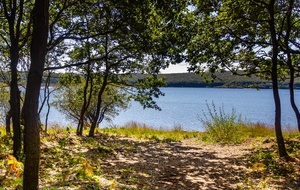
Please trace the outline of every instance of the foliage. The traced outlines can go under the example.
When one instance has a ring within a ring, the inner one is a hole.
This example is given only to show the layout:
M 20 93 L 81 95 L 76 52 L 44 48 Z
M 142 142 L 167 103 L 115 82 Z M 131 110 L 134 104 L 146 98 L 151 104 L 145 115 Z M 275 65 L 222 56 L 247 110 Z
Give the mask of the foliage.
M 10 101 L 15 103 L 11 105 L 15 141 L 14 154 L 19 153 L 21 148 L 20 115 L 20 100 L 18 86 L 18 66 L 19 59 L 30 59 L 30 65 L 27 80 L 27 84 L 23 110 L 23 115 L 25 130 L 25 149 L 26 156 L 24 174 L 24 189 L 38 189 L 39 147 L 40 142 L 37 111 L 39 94 L 46 57 L 51 58 L 56 69 L 75 66 L 75 72 L 79 72 L 87 65 L 95 64 L 93 70 L 103 74 L 103 67 L 105 71 L 102 87 L 98 94 L 97 110 L 93 120 L 92 127 L 102 120 L 99 113 L 102 102 L 101 97 L 109 77 L 116 78 L 122 74 L 130 74 L 134 72 L 145 72 L 154 76 L 146 79 L 143 85 L 138 86 L 137 96 L 144 106 L 158 108 L 152 100 L 151 95 L 156 97 L 162 94 L 158 88 L 161 83 L 155 76 L 161 68 L 166 67 L 165 59 L 168 52 L 164 50 L 171 45 L 164 42 L 169 32 L 167 28 L 187 4 L 182 1 L 163 2 L 149 1 L 97 1 L 93 0 L 83 1 L 34 1 L 10 1 L 2 0 L 0 5 L 1 23 L 0 37 L 1 37 L 0 45 L 5 47 L 4 57 L 10 56 L 11 62 L 11 97 Z M 29 50 L 21 55 L 20 50 L 25 47 Z M 54 69 L 50 64 L 48 70 Z M 10 46 L 10 53 L 6 48 Z M 80 52 L 86 48 L 89 52 L 85 51 Z M 172 38 L 167 38 L 170 43 Z
M 234 75 L 240 69 L 244 70 L 246 75 L 256 74 L 263 79 L 271 79 L 271 59 L 273 51 L 272 43 L 276 43 L 272 37 L 269 20 L 274 16 L 275 18 L 274 29 L 278 36 L 278 41 L 281 47 L 280 51 L 286 48 L 283 40 L 288 29 L 287 26 L 291 23 L 291 39 L 290 46 L 298 37 L 293 35 L 297 33 L 298 25 L 292 24 L 299 13 L 298 5 L 288 1 L 273 1 L 263 3 L 259 1 L 247 1 L 241 0 L 237 1 L 227 0 L 222 0 L 209 4 L 210 1 L 195 1 L 192 17 L 194 20 L 193 27 L 189 27 L 190 37 L 190 41 L 185 44 L 187 48 L 187 58 L 190 64 L 190 71 L 203 72 L 209 71 L 213 74 L 218 71 L 222 72 L 229 69 Z M 286 64 L 281 61 L 286 58 L 281 51 L 278 55 L 279 60 L 278 67 L 279 80 L 286 78 L 288 73 Z M 292 20 L 286 20 L 288 10 L 292 11 Z M 272 5 L 275 10 L 270 10 Z
M 64 76 L 61 76 L 60 84 L 62 85 L 57 94 L 55 99 L 53 103 L 58 109 L 61 113 L 65 114 L 68 118 L 77 123 L 78 123 L 80 117 L 81 107 L 83 103 L 83 87 L 85 82 L 83 78 L 78 75 L 65 74 Z M 117 115 L 120 110 L 127 108 L 129 99 L 127 95 L 123 93 L 117 87 L 111 86 L 107 86 L 105 91 L 102 97 L 102 104 L 101 111 L 102 115 L 99 121 L 98 120 L 98 125 L 104 118 L 110 120 Z M 95 116 L 96 106 L 97 106 L 98 98 L 97 94 L 100 87 L 99 85 L 102 79 L 99 75 L 98 78 L 94 78 L 94 85 L 92 89 L 90 103 L 89 107 L 85 113 L 84 118 L 85 126 L 89 126 Z M 87 94 L 91 93 L 88 90 Z
M 298 33 L 299 25 L 295 24 L 299 13 L 299 3 L 294 3 L 294 1 L 283 1 L 273 0 L 269 1 L 221 0 L 219 1 L 193 1 L 194 9 L 191 9 L 192 14 L 192 19 L 195 20 L 193 27 L 187 26 L 190 36 L 189 41 L 183 45 L 187 48 L 185 52 L 186 59 L 190 64 L 189 70 L 204 74 L 209 71 L 213 80 L 215 77 L 214 73 L 229 70 L 235 74 L 241 69 L 244 71 L 244 75 L 250 76 L 254 74 L 264 79 L 271 79 L 275 106 L 275 129 L 280 157 L 288 157 L 282 134 L 281 123 L 281 117 L 280 96 L 278 91 L 279 81 L 286 79 L 289 73 L 290 82 L 291 94 L 293 93 L 293 81 L 295 68 L 290 64 L 286 63 L 292 59 L 287 59 L 293 48 L 298 49 L 299 34 Z M 291 103 L 295 112 L 300 127 L 300 116 L 296 108 L 295 104 Z M 292 95 L 291 102 L 294 102 Z M 300 54 L 297 50 L 295 54 Z

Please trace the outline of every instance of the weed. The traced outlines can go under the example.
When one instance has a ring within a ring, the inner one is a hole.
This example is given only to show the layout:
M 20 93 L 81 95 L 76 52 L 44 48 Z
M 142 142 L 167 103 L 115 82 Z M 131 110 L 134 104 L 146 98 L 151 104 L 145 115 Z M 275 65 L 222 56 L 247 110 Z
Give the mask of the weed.
M 224 106 L 220 107 L 218 111 L 217 110 L 213 101 L 211 106 L 209 106 L 207 102 L 206 104 L 208 111 L 208 113 L 209 117 L 203 110 L 204 118 L 206 119 L 200 118 L 201 123 L 202 122 L 205 129 L 205 135 L 204 139 L 207 140 L 214 142 L 223 143 L 238 143 L 242 141 L 241 129 L 244 125 L 244 124 L 241 120 L 241 115 L 237 116 L 236 113 L 235 109 L 233 108 L 231 113 L 229 114 L 225 113 L 224 108 Z

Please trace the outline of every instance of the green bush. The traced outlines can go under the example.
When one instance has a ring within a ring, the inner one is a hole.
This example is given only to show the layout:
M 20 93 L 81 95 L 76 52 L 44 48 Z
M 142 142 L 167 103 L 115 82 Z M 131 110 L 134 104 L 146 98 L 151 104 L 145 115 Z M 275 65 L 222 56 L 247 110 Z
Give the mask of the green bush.
M 207 102 L 206 105 L 208 110 L 208 114 L 203 111 L 204 118 L 199 118 L 202 123 L 205 130 L 205 132 L 203 138 L 204 140 L 209 141 L 221 143 L 238 143 L 242 141 L 243 140 L 241 132 L 241 129 L 245 127 L 245 125 L 242 121 L 241 119 L 241 115 L 237 115 L 235 109 L 233 108 L 231 113 L 226 113 L 224 110 L 224 105 L 217 110 L 214 103 L 213 101 L 211 107 Z

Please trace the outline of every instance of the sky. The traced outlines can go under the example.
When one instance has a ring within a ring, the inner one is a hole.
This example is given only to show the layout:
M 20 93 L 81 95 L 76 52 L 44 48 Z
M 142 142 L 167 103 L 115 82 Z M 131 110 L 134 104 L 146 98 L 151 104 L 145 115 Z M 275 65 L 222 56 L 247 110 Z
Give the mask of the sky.
M 185 73 L 189 72 L 187 70 L 187 63 L 179 63 L 181 64 L 171 65 L 167 68 L 163 70 L 161 70 L 162 75 L 163 74 L 172 73 Z

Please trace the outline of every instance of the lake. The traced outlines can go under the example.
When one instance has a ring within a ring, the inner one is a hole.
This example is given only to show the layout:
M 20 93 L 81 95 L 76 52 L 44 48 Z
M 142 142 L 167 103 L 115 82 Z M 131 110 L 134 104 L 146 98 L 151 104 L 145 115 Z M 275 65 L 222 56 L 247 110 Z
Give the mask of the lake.
M 156 128 L 172 129 L 175 126 L 181 126 L 184 130 L 193 131 L 203 131 L 202 122 L 201 124 L 200 118 L 204 118 L 203 113 L 208 113 L 207 104 L 212 105 L 212 101 L 217 109 L 223 106 L 225 111 L 230 114 L 233 108 L 235 109 L 237 115 L 241 114 L 243 120 L 255 123 L 259 122 L 264 124 L 273 125 L 275 111 L 272 90 L 270 89 L 263 89 L 259 90 L 253 89 L 235 89 L 213 88 L 160 88 L 166 95 L 155 100 L 163 111 L 159 111 L 150 109 L 143 109 L 141 105 L 137 102 L 132 102 L 130 108 L 122 112 L 110 123 L 103 121 L 100 125 L 100 127 L 114 126 L 121 126 L 132 121 L 143 123 Z M 280 91 L 282 110 L 282 125 L 296 127 L 296 121 L 294 113 L 289 102 L 289 91 L 286 89 L 281 89 Z M 51 108 L 49 123 L 52 124 L 56 123 L 62 125 L 73 125 L 55 109 Z M 300 90 L 295 90 L 296 103 L 300 106 Z M 45 114 L 41 114 L 43 119 Z

